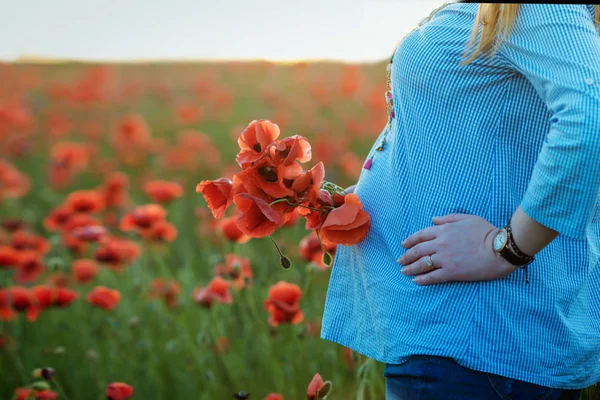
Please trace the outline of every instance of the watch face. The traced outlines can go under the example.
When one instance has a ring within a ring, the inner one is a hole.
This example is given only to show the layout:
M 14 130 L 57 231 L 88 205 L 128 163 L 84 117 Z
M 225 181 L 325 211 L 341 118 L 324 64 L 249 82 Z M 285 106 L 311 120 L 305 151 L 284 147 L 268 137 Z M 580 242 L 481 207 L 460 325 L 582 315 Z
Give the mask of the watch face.
M 496 236 L 494 239 L 493 244 L 494 250 L 499 251 L 503 248 L 506 243 L 508 238 L 507 233 L 505 229 L 502 229 Z

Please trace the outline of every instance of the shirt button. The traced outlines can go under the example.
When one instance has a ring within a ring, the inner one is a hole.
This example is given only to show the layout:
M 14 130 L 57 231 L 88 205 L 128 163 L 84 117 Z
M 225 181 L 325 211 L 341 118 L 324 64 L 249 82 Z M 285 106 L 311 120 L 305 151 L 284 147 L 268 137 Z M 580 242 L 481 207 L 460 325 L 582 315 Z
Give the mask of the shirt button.
M 585 82 L 587 85 L 592 85 L 594 82 L 593 78 L 587 78 L 586 77 Z

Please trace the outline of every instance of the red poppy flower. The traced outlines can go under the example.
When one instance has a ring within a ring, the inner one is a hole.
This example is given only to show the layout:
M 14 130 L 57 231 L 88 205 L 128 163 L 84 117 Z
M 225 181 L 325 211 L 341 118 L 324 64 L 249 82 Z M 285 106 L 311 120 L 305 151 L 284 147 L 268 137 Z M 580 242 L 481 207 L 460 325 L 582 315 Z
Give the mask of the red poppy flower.
M 298 198 L 308 198 L 310 203 L 316 205 L 318 202 L 317 198 L 321 190 L 321 186 L 324 180 L 325 171 L 323 163 L 319 162 L 312 168 L 296 178 L 291 186 L 291 188 L 295 193 Z
M 62 233 L 62 237 L 64 245 L 75 253 L 80 255 L 84 251 L 88 242 L 80 239 L 93 239 L 95 235 L 99 239 L 105 236 L 105 232 L 102 228 L 101 223 L 95 218 L 88 214 L 73 214 L 63 226 Z
M 78 293 L 68 288 L 62 287 L 55 288 L 56 292 L 56 298 L 53 304 L 57 307 L 65 307 L 71 304 L 75 300 L 79 297 Z
M 217 227 L 228 240 L 236 243 L 241 244 L 248 242 L 252 238 L 248 235 L 247 235 L 238 228 L 236 221 L 239 215 L 233 215 L 218 221 Z
M 235 159 L 242 168 L 268 154 L 268 146 L 272 144 L 280 135 L 280 130 L 278 125 L 268 120 L 253 120 L 238 138 L 238 144 L 241 149 Z
M 85 242 L 97 242 L 101 240 L 107 233 L 107 229 L 101 225 L 85 225 L 71 230 L 70 234 L 76 239 Z
M 71 209 L 64 204 L 54 208 L 45 218 L 43 223 L 45 228 L 49 231 L 53 232 L 61 229 L 68 220 L 73 215 Z
M 21 259 L 21 254 L 11 246 L 4 246 L 0 245 L 0 268 L 4 267 L 5 268 L 9 268 L 16 267 L 19 263 Z
M 72 128 L 72 124 L 70 120 L 66 117 L 64 115 L 55 113 L 49 116 L 46 120 L 46 129 L 50 134 L 52 136 L 56 138 L 68 135 Z
M 275 164 L 290 165 L 297 162 L 302 163 L 309 162 L 312 156 L 311 149 L 311 145 L 305 137 L 298 135 L 292 135 L 294 136 L 287 137 L 280 140 L 276 140 L 274 145 L 269 148 L 270 155 Z
M 13 309 L 17 311 L 23 311 L 30 307 L 34 300 L 32 294 L 28 288 L 20 286 L 13 286 L 8 288 L 8 298 Z
M 132 397 L 134 393 L 134 388 L 126 383 L 120 382 L 113 382 L 107 386 L 105 394 L 108 400 L 124 400 L 128 399 Z
M 117 290 L 113 290 L 103 286 L 97 286 L 89 293 L 87 297 L 87 301 L 92 305 L 108 310 L 112 310 L 116 307 L 120 300 L 121 296 L 120 292 Z
M 263 399 L 266 400 L 283 400 L 283 396 L 281 394 L 277 393 L 270 393 Z
M 72 262 L 72 272 L 73 276 L 78 283 L 87 283 L 92 281 L 96 276 L 98 272 L 98 267 L 94 260 L 88 259 L 79 259 Z
M 268 203 L 262 199 L 251 195 L 247 193 L 242 193 L 234 196 L 234 202 L 240 211 L 241 211 L 236 220 L 237 227 L 244 233 L 255 238 L 265 237 L 271 234 L 278 228 L 282 226 L 285 222 L 284 215 L 270 207 Z
M 9 198 L 19 198 L 28 193 L 31 187 L 31 180 L 26 174 L 22 173 L 15 167 L 6 161 L 0 160 L 0 199 Z
M 27 388 L 20 387 L 15 390 L 15 400 L 30 400 L 32 395 L 35 400 L 55 400 L 59 398 L 58 393 L 48 389 L 39 391 Z
M 201 108 L 196 105 L 192 104 L 181 104 L 176 106 L 174 111 L 176 120 L 179 124 L 188 124 L 196 122 L 200 118 L 201 118 L 203 113 Z
M 133 147 L 143 148 L 149 143 L 150 137 L 150 131 L 148 126 L 143 117 L 137 114 L 130 114 L 123 117 L 119 122 L 113 134 L 113 145 L 120 151 L 124 151 Z
M 301 175 L 303 170 L 300 164 L 294 163 L 286 166 L 282 164 L 274 164 L 267 157 L 265 159 L 255 162 L 254 165 L 236 174 L 237 177 L 243 184 L 245 191 L 258 197 L 268 200 L 264 194 L 273 198 L 281 198 L 289 196 L 294 196 L 294 192 L 290 187 L 294 179 Z
M 283 323 L 288 323 L 297 324 L 303 321 L 304 317 L 303 313 L 299 307 L 299 301 L 302 295 L 302 291 L 298 285 L 282 281 L 280 281 L 269 288 L 268 297 L 264 302 L 264 307 L 270 314 L 269 323 L 273 326 Z
M 168 221 L 162 220 L 154 223 L 149 230 L 145 230 L 141 232 L 141 236 L 147 241 L 160 242 L 173 242 L 177 238 L 178 232 L 176 227 Z
M 171 203 L 175 199 L 181 197 L 183 194 L 183 187 L 179 183 L 171 181 L 157 180 L 153 180 L 147 182 L 144 186 L 144 191 L 150 198 L 154 202 L 162 204 L 166 204 Z
M 125 232 L 134 230 L 142 233 L 151 229 L 153 224 L 159 221 L 164 220 L 167 214 L 166 210 L 159 204 L 149 204 L 140 206 L 129 212 L 121 219 L 120 225 L 120 229 Z
M 326 269 L 329 267 L 323 263 L 323 249 L 320 243 L 315 231 L 313 229 L 311 233 L 304 237 L 299 243 L 298 247 L 300 256 L 305 260 L 313 263 L 320 269 Z M 325 248 L 329 253 L 333 253 L 336 249 L 338 245 L 334 244 L 333 245 L 325 246 Z
M 129 200 L 127 191 L 129 186 L 129 178 L 125 173 L 116 171 L 110 174 L 105 180 L 98 190 L 103 194 L 104 200 L 107 207 L 123 207 Z
M 177 304 L 177 300 L 180 293 L 180 287 L 177 281 L 173 279 L 157 278 L 151 282 L 150 289 L 148 294 L 148 298 L 153 299 L 160 298 L 164 299 L 166 305 L 170 308 L 174 308 Z
M 229 291 L 230 283 L 219 276 L 215 276 L 205 288 L 197 288 L 193 291 L 192 296 L 193 300 L 198 304 L 205 307 L 210 307 L 215 299 L 220 303 L 224 303 L 231 304 L 233 299 Z
M 21 284 L 34 282 L 46 269 L 45 265 L 40 259 L 40 255 L 36 253 L 32 252 L 28 252 L 22 256 L 19 262 L 14 278 L 16 283 Z
M 11 245 L 15 250 L 20 251 L 32 251 L 40 255 L 44 255 L 50 251 L 51 246 L 48 240 L 41 236 L 28 232 L 24 230 L 21 230 L 14 233 L 11 241 Z
M 344 196 L 344 204 L 330 212 L 319 230 L 320 237 L 323 242 L 329 244 L 335 243 L 345 245 L 353 245 L 359 243 L 366 235 L 370 226 L 370 216 L 362 208 L 362 204 L 359 197 L 355 193 L 350 193 Z
M 62 141 L 53 145 L 50 151 L 50 161 L 51 168 L 58 167 L 69 171 L 69 174 L 76 173 L 85 170 L 89 163 L 90 157 L 92 152 L 88 144 L 82 143 L 66 142 Z
M 96 251 L 95 254 L 95 260 L 110 267 L 115 270 L 119 270 L 137 259 L 141 253 L 139 246 L 135 242 L 125 239 L 113 237 L 106 239 Z
M 105 201 L 102 193 L 96 190 L 79 190 L 73 192 L 68 195 L 65 201 L 65 205 L 74 213 L 86 213 L 88 214 L 98 212 L 105 208 Z
M 320 400 L 324 398 L 324 397 L 328 395 L 331 389 L 331 381 L 323 382 L 322 378 L 319 373 L 316 373 L 311 381 L 308 386 L 307 390 L 308 400 Z
M 196 188 L 196 192 L 202 193 L 212 213 L 214 218 L 221 218 L 224 214 L 226 210 L 233 201 L 233 182 L 227 178 L 220 178 L 216 180 L 204 180 L 199 183 Z
M 251 280 L 253 275 L 249 259 L 237 255 L 232 253 L 226 254 L 225 263 L 216 264 L 214 269 L 214 273 L 226 279 L 232 279 L 233 286 L 239 289 L 244 288 L 247 281 Z

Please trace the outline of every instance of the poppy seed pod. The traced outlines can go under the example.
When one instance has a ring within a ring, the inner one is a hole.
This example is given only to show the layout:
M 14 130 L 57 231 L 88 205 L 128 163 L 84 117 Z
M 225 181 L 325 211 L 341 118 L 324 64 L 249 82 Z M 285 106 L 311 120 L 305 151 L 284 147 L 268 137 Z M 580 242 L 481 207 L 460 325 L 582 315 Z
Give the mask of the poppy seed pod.
M 290 260 L 290 259 L 285 256 L 282 256 L 280 259 L 280 263 L 283 268 L 286 269 L 290 268 L 292 264 Z

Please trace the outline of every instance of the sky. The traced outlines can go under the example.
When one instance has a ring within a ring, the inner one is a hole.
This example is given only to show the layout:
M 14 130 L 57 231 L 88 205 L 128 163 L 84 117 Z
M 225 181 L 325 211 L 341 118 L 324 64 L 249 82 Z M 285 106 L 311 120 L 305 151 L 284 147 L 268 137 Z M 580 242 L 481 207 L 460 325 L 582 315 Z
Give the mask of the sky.
M 163 0 L 0 0 L 0 60 L 11 61 L 23 56 L 52 57 L 96 61 L 185 60 L 236 60 L 263 59 L 275 61 L 330 60 L 353 62 L 379 61 L 389 56 L 399 41 L 433 10 L 447 2 L 435 0 Z

